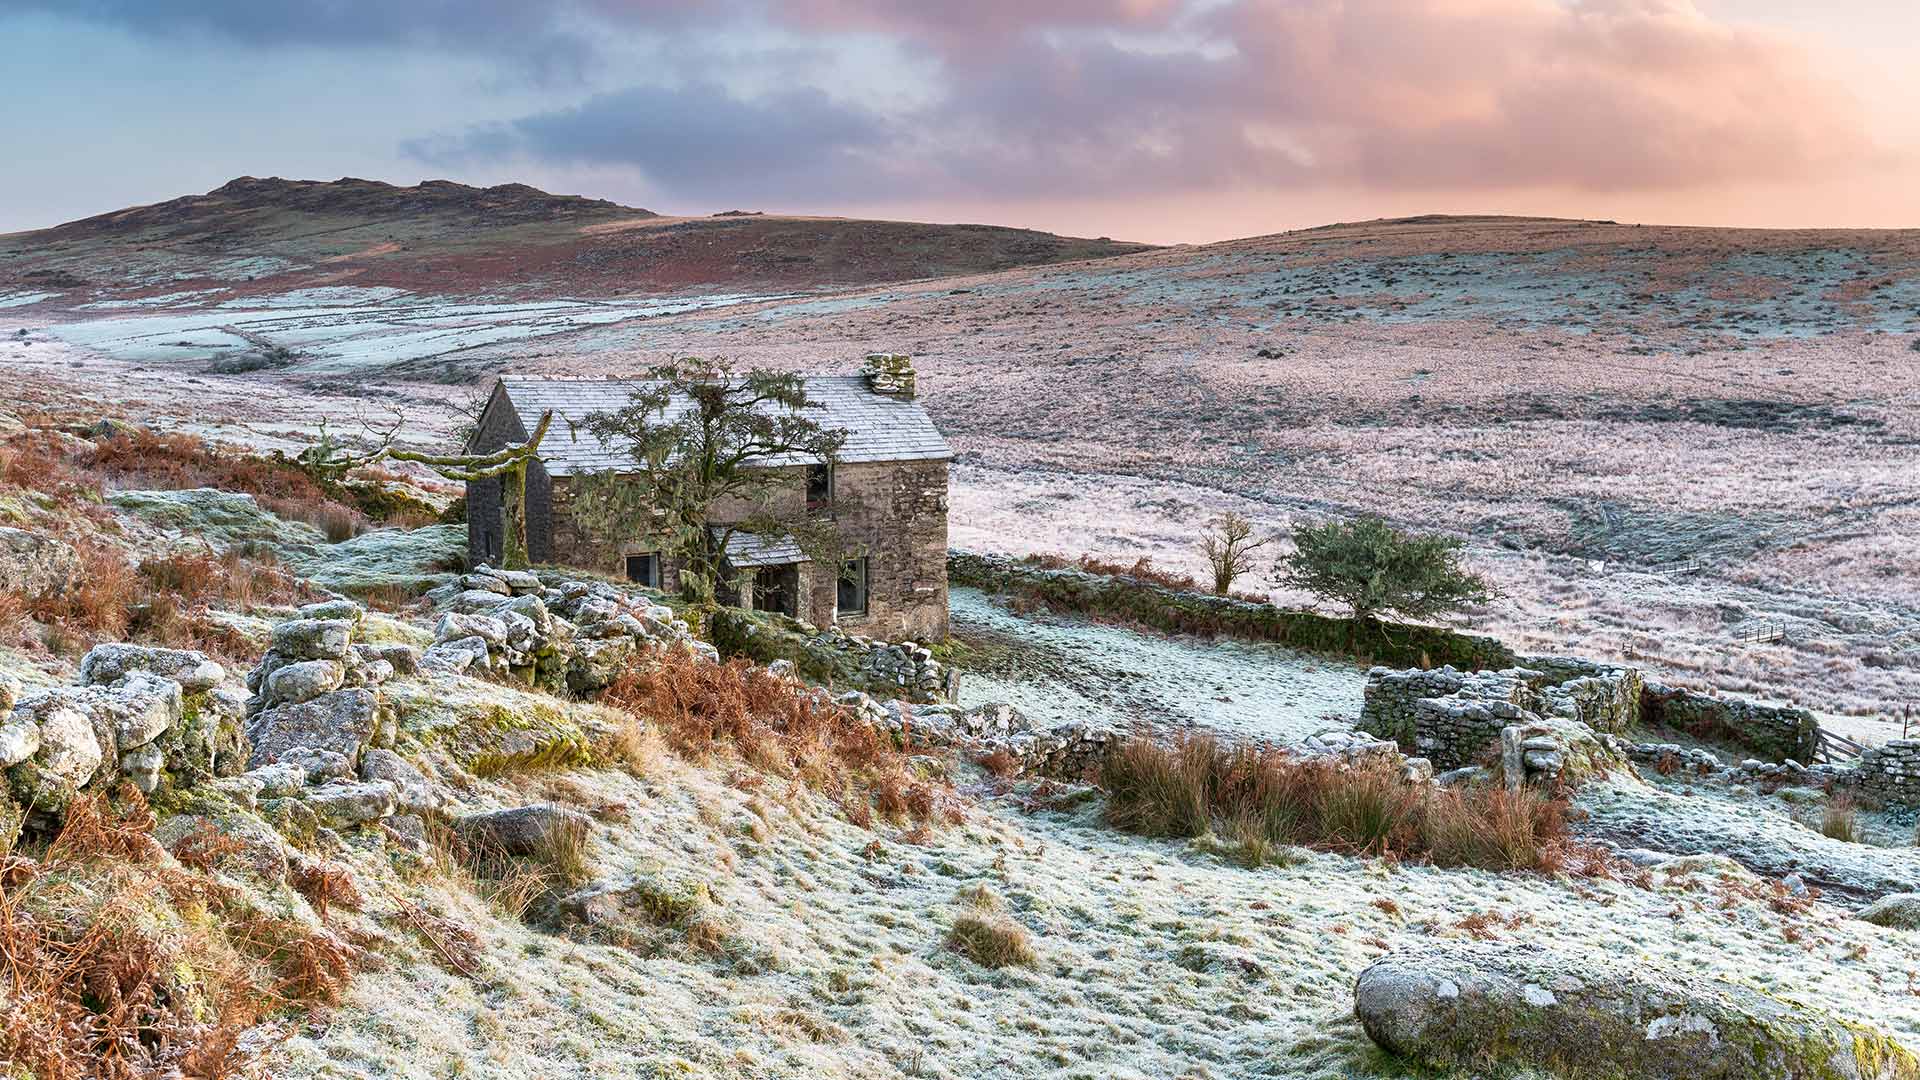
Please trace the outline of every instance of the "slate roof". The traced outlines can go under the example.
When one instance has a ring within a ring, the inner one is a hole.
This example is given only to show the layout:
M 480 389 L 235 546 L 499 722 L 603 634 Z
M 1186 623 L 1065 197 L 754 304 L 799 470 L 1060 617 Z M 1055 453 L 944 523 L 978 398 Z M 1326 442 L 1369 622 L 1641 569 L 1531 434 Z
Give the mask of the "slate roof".
M 805 375 L 806 392 L 819 406 L 808 411 L 826 429 L 842 428 L 848 432 L 839 460 L 849 463 L 951 459 L 952 451 L 922 406 L 915 401 L 873 393 L 860 375 Z M 558 476 L 631 467 L 632 461 L 623 448 L 604 444 L 583 425 L 587 416 L 624 407 L 641 380 L 549 378 L 502 376 L 499 382 L 525 428 L 530 431 L 544 412 L 553 409 L 555 419 L 538 452 L 549 473 Z M 805 455 L 785 455 L 765 465 L 807 464 Z
M 726 560 L 734 567 L 743 569 L 764 566 L 774 566 L 809 561 L 791 536 L 773 537 L 737 532 L 727 539 Z

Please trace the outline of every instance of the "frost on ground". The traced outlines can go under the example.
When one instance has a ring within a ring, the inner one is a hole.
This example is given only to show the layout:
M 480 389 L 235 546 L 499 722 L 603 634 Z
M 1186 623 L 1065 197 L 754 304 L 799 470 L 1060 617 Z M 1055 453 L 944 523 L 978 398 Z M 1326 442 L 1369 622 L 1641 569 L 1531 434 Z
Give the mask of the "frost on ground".
M 949 593 L 954 635 L 965 646 L 962 704 L 1011 703 L 1041 727 L 1077 721 L 1160 733 L 1201 728 L 1286 746 L 1332 727 L 1347 728 L 1359 714 L 1366 671 L 1342 659 L 1314 656 L 1272 645 L 1166 636 L 1052 614 L 1016 614 L 974 588 L 955 588 Z
M 348 1004 L 282 1044 L 273 1066 L 284 1077 L 1033 1077 L 1337 1077 L 1406 1075 L 1372 1049 L 1353 1017 L 1352 981 L 1366 964 L 1396 948 L 1440 938 L 1519 941 L 1738 983 L 1818 1003 L 1911 1041 L 1920 1035 L 1920 1000 L 1907 936 L 1862 923 L 1823 903 L 1798 915 L 1738 898 L 1752 879 L 1710 866 L 1655 876 L 1648 886 L 1405 866 L 1317 853 L 1289 867 L 1247 870 L 1177 844 L 1126 838 L 1097 823 L 1097 810 L 1021 813 L 1010 800 L 990 801 L 920 845 L 850 826 L 805 792 L 731 785 L 726 775 L 668 759 L 643 781 L 607 771 L 520 778 L 483 796 L 511 804 L 556 793 L 622 807 L 626 819 L 595 827 L 592 857 L 600 877 L 632 873 L 705 883 L 724 939 L 713 955 L 676 943 L 656 951 L 549 935 L 508 919 L 470 895 L 421 883 L 418 901 L 480 935 L 476 977 L 453 974 L 410 938 L 387 967 L 358 979 Z M 949 925 L 983 896 L 996 897 L 1033 939 L 1035 966 L 986 969 L 944 947 Z

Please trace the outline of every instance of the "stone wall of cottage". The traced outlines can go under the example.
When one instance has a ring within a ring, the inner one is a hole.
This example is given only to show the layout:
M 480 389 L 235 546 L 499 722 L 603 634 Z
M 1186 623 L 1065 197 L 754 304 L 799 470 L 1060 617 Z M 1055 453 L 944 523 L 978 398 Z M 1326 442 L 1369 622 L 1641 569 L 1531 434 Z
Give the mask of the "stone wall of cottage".
M 868 638 L 930 642 L 945 640 L 948 632 L 947 555 L 948 467 L 944 460 L 840 464 L 835 471 L 833 515 L 852 552 L 866 554 L 869 578 L 868 611 L 861 615 L 837 612 L 838 568 L 801 564 L 799 618 L 821 627 L 835 625 Z M 557 478 L 539 502 L 543 526 L 551 521 L 550 561 L 589 568 L 615 577 L 623 574 L 625 555 L 659 551 L 663 542 L 650 534 L 647 522 L 637 519 L 612 538 L 588 537 L 575 523 L 569 508 L 574 495 L 570 478 Z M 783 515 L 798 514 L 805 504 L 804 467 L 781 470 L 789 479 L 774 494 L 774 510 Z M 716 506 L 715 521 L 740 520 L 755 508 L 740 501 Z M 670 591 L 678 587 L 679 560 L 664 558 L 660 586 Z M 535 508 L 530 476 L 529 512 Z
M 468 566 L 496 564 L 504 550 L 505 522 L 501 479 L 496 477 L 468 483 L 465 496 L 468 533 Z M 552 479 L 537 460 L 528 465 L 525 496 L 526 538 L 530 562 L 539 563 L 552 561 L 551 526 Z M 525 441 L 531 436 L 513 410 L 498 399 L 483 412 L 469 447 L 470 451 L 485 454 Z

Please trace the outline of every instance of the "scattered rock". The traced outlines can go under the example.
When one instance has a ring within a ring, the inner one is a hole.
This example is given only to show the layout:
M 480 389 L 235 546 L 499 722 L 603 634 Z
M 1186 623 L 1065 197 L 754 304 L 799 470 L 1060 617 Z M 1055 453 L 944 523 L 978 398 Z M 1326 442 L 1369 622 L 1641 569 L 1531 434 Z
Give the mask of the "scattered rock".
M 266 679 L 262 693 L 269 703 L 302 703 L 338 689 L 344 681 L 346 667 L 337 660 L 310 660 L 291 663 L 277 669 Z
M 186 694 L 209 690 L 226 679 L 225 668 L 199 651 L 160 648 L 121 643 L 106 643 L 94 647 L 82 659 L 79 670 L 81 682 L 88 685 L 110 684 L 132 672 L 144 672 L 177 682 Z
M 363 780 L 388 782 L 393 786 L 399 812 L 417 815 L 438 813 L 446 804 L 447 798 L 418 768 L 391 750 L 377 748 L 366 751 L 361 761 L 360 774 Z
M 78 575 L 80 567 L 78 554 L 72 546 L 54 537 L 10 527 L 0 527 L 0 580 L 8 583 L 9 587 L 29 597 L 64 591 Z
M 1886 895 L 1859 911 L 1857 918 L 1879 926 L 1904 930 L 1920 930 L 1920 893 L 1907 892 Z
M 336 782 L 309 789 L 303 794 L 306 802 L 322 824 L 338 827 L 361 824 L 391 816 L 398 809 L 394 785 L 384 781 L 366 782 Z
M 577 811 L 551 804 L 533 804 L 520 807 L 465 815 L 453 821 L 455 832 L 465 842 L 480 850 L 518 856 L 536 855 L 551 851 L 562 844 L 584 838 L 591 829 L 591 819 Z
M 374 693 L 363 688 L 337 690 L 305 702 L 275 706 L 259 714 L 248 726 L 247 734 L 252 744 L 251 768 L 272 764 L 295 748 L 335 751 L 354 764 L 378 727 L 378 701 Z
M 347 655 L 355 622 L 344 619 L 320 619 L 304 618 L 281 623 L 273 629 L 271 641 L 271 651 L 289 660 L 341 660 Z
M 1920 1059 L 1875 1029 L 1728 983 L 1688 974 L 1684 979 L 1597 956 L 1571 959 L 1529 946 L 1446 943 L 1384 957 L 1361 972 L 1355 987 L 1355 1012 L 1369 1036 L 1385 1050 L 1433 1068 L 1537 1067 L 1559 1075 L 1628 1076 L 1658 1080 L 1743 1080 L 1754 1077 L 1838 1077 L 1885 1080 L 1920 1077 Z

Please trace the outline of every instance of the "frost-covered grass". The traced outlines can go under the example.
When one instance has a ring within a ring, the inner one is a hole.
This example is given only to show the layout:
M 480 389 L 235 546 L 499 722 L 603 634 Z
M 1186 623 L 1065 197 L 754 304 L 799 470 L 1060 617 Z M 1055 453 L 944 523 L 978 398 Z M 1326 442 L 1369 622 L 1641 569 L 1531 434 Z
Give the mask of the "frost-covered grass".
M 1360 711 L 1366 672 L 1353 664 L 1270 645 L 1176 638 L 1054 614 L 1018 614 L 974 589 L 950 590 L 954 634 L 962 643 L 962 704 L 1012 703 L 1040 726 L 1075 721 L 1163 731 L 1204 729 L 1291 744 L 1332 727 L 1348 727 Z
M 574 939 L 526 927 L 471 893 L 419 882 L 413 898 L 478 935 L 477 978 L 452 973 L 411 936 L 388 943 L 393 962 L 364 974 L 322 1027 L 300 1029 L 273 1053 L 276 1076 L 632 1077 L 1157 1077 L 1192 1075 L 1324 1078 L 1406 1075 L 1372 1049 L 1352 1017 L 1352 978 L 1376 956 L 1434 938 L 1496 938 L 1662 966 L 1686 978 L 1725 978 L 1823 1004 L 1911 1041 L 1920 1036 L 1920 1000 L 1907 993 L 1911 955 L 1885 932 L 1820 903 L 1804 911 L 1763 902 L 1751 877 L 1707 865 L 1634 883 L 1446 870 L 1307 852 L 1287 866 L 1247 869 L 1191 846 L 1125 837 L 1100 824 L 1097 804 L 1071 813 L 1025 812 L 995 801 L 917 843 L 851 826 L 805 789 L 773 779 L 753 784 L 669 758 L 643 780 L 613 770 L 518 779 L 518 790 L 488 784 L 473 797 L 514 802 L 566 794 L 623 809 L 593 831 L 593 869 L 599 877 L 658 876 L 701 882 L 727 939 L 717 953 L 659 931 L 637 949 L 592 935 Z M 1033 964 L 988 968 L 948 946 L 956 923 L 983 910 L 968 894 L 997 895 L 1004 918 L 1031 937 Z
M 342 592 L 361 594 L 386 590 L 401 590 L 417 594 L 445 580 L 464 563 L 467 537 L 465 525 L 435 525 L 412 529 L 375 529 L 338 543 L 288 551 L 284 557 L 287 563 L 322 587 Z

